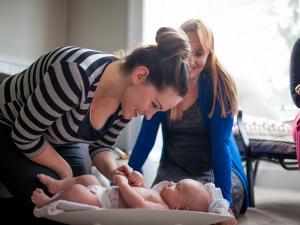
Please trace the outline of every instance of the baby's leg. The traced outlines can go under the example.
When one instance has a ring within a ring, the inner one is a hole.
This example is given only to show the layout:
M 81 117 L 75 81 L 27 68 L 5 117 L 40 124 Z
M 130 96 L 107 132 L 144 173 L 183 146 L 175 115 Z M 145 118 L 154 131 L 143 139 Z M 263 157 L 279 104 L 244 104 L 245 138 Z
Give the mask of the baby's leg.
M 45 194 L 43 190 L 39 188 L 36 188 L 35 192 L 34 190 L 31 196 L 31 201 L 39 208 L 40 208 L 50 203 L 51 202 L 51 198 Z
M 93 193 L 84 186 L 80 184 L 75 184 L 70 187 L 63 192 L 59 194 L 55 200 L 59 200 L 59 199 L 76 202 L 79 203 L 91 205 L 99 207 L 101 207 L 101 203 L 97 195 Z
M 68 188 L 75 184 L 81 184 L 84 186 L 95 185 L 100 185 L 97 179 L 92 175 L 83 175 L 81 176 L 68 178 L 60 180 L 55 179 L 47 175 L 43 174 L 39 174 L 37 175 L 41 183 L 42 183 L 47 186 L 49 192 L 53 194 L 63 191 Z

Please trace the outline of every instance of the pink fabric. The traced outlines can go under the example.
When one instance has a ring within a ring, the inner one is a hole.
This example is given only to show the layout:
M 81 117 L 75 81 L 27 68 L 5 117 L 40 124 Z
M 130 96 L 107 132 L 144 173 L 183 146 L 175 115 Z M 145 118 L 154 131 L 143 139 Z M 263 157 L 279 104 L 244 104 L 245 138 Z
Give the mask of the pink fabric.
M 292 131 L 292 135 L 296 145 L 296 154 L 298 162 L 299 169 L 300 171 L 300 112 L 299 112 L 296 117 L 294 121 L 293 120 Z

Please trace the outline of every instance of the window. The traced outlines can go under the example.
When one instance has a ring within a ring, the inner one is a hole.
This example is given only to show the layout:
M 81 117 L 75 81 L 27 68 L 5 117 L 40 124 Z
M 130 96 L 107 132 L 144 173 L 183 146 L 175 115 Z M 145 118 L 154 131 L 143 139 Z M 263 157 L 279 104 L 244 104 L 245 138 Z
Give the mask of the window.
M 241 94 L 241 103 L 243 106 L 243 95 L 244 89 L 253 87 L 248 94 L 255 93 L 268 104 L 263 107 L 271 109 L 277 117 L 283 120 L 288 120 L 293 119 L 298 109 L 294 105 L 290 96 L 289 87 L 289 68 L 291 51 L 293 44 L 300 35 L 299 8 L 299 0 L 212 0 L 208 1 L 202 0 L 144 0 L 144 43 L 153 43 L 156 30 L 162 26 L 169 26 L 177 28 L 186 20 L 192 18 L 198 18 L 205 22 L 213 31 L 215 39 L 215 46 L 218 57 L 222 63 L 236 79 L 239 90 Z M 242 83 L 247 84 L 243 86 Z

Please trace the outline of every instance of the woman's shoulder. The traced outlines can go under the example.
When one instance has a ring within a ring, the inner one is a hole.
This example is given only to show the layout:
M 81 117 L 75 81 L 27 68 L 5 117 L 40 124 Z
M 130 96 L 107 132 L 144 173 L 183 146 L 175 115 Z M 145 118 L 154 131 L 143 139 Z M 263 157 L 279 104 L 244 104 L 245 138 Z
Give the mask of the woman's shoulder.
M 200 74 L 199 81 L 199 90 L 201 91 L 205 91 L 205 92 L 213 90 L 212 89 L 212 85 L 211 72 L 207 69 L 206 69 Z
M 60 61 L 67 62 L 73 62 L 75 63 L 84 65 L 84 64 L 93 62 L 98 60 L 102 58 L 101 62 L 109 61 L 113 61 L 119 58 L 111 54 L 103 51 L 86 48 L 79 47 L 75 46 L 62 46 L 64 47 L 59 47 L 50 52 L 49 53 L 51 57 L 52 58 L 53 58 L 52 62 L 62 62 Z
M 73 46 L 67 46 L 61 47 L 56 49 L 50 53 L 50 57 L 52 58 L 51 62 L 52 66 L 58 65 L 60 67 L 64 70 L 65 69 L 73 74 L 85 74 L 83 75 L 91 81 L 88 82 L 92 83 L 99 78 L 106 66 L 112 62 L 118 59 L 117 57 L 111 54 L 102 51 L 85 48 Z
M 206 103 L 211 102 L 212 102 L 213 93 L 213 89 L 211 77 L 211 72 L 207 69 L 205 69 L 201 74 L 199 78 L 199 95 L 202 102 L 205 100 Z M 207 108 L 209 104 L 206 104 Z

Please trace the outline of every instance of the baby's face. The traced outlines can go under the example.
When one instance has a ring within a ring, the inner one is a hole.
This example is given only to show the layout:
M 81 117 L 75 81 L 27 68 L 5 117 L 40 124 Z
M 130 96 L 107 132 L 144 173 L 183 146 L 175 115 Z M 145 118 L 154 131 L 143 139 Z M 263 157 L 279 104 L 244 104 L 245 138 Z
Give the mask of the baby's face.
M 184 204 L 187 202 L 191 202 L 193 199 L 193 194 L 195 190 L 196 182 L 195 184 L 196 181 L 189 179 L 184 179 L 176 183 L 175 183 L 171 181 L 165 186 L 161 192 L 161 196 L 171 209 L 179 209 L 181 210 L 188 209 L 188 205 Z
M 207 212 L 208 207 L 210 203 L 211 199 L 209 192 L 206 189 L 201 183 L 195 180 L 191 179 L 184 179 L 176 183 L 171 181 L 165 186 L 161 192 L 161 196 L 171 209 L 186 210 L 200 211 Z

